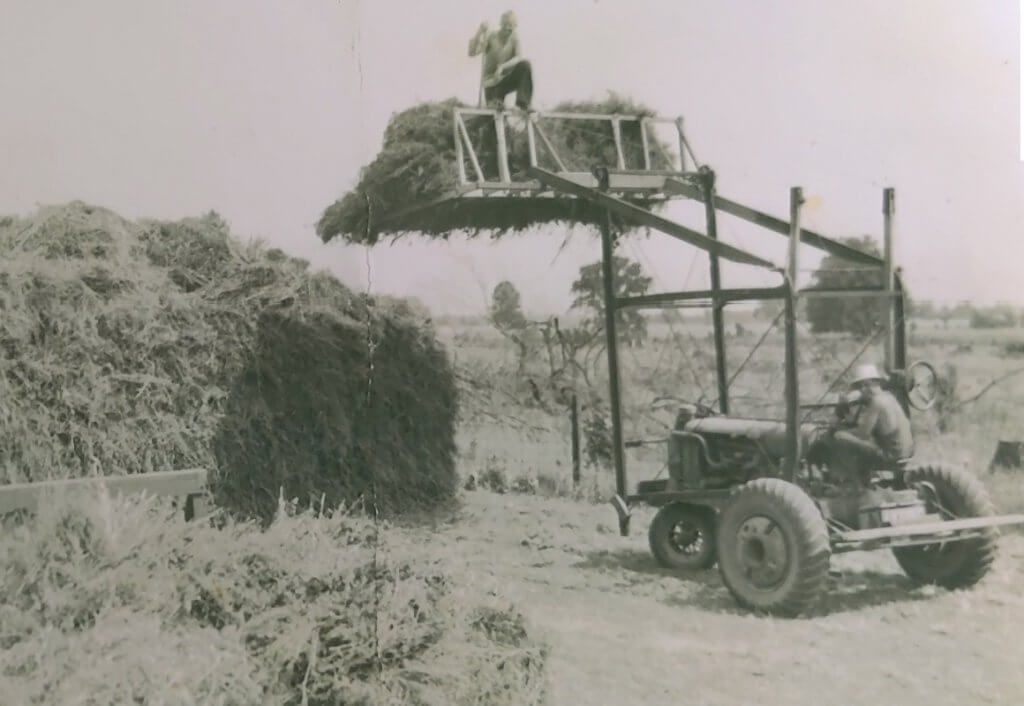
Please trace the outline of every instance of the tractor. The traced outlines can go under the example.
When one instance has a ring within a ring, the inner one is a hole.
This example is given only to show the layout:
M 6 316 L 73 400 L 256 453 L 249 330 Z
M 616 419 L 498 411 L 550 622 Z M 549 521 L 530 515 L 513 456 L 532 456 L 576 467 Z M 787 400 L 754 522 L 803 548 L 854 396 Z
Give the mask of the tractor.
M 786 423 L 718 415 L 705 405 L 681 404 L 668 443 L 668 479 L 639 482 L 637 498 L 659 507 L 648 532 L 651 551 L 661 566 L 682 570 L 709 569 L 717 563 L 723 582 L 741 606 L 765 612 L 796 615 L 811 607 L 828 584 L 830 555 L 853 550 L 889 548 L 911 581 L 955 589 L 971 587 L 985 576 L 993 562 L 997 543 L 993 525 L 1020 521 L 1019 517 L 995 517 L 992 503 L 974 474 L 953 466 L 919 464 L 908 458 L 885 467 L 847 468 L 828 442 L 830 433 L 851 413 L 845 400 L 837 402 L 835 423 L 803 423 L 800 428 L 803 453 L 793 478 L 785 478 Z M 889 387 L 898 390 L 898 376 L 891 376 Z M 922 362 L 916 367 L 933 372 Z
M 791 189 L 789 223 L 717 195 L 714 171 L 705 166 L 664 178 L 662 190 L 704 203 L 708 230 L 705 235 L 638 208 L 609 193 L 614 175 L 624 178 L 630 173 L 599 167 L 594 170 L 595 186 L 580 186 L 538 168 L 532 173 L 541 181 L 705 250 L 711 261 L 711 289 L 617 298 L 610 263 L 616 242 L 608 218 L 602 228 L 606 336 L 610 391 L 613 453 L 617 490 L 612 500 L 623 536 L 629 533 L 632 503 L 658 507 L 648 533 L 654 558 L 664 566 L 682 570 L 709 568 L 717 563 L 724 583 L 740 605 L 756 611 L 793 616 L 808 611 L 828 585 L 831 555 L 854 550 L 889 549 L 911 580 L 956 589 L 971 587 L 985 576 L 994 561 L 998 526 L 1024 523 L 1024 515 L 997 516 L 983 486 L 968 470 L 905 459 L 875 467 L 854 467 L 828 441 L 849 412 L 851 400 L 841 398 L 831 404 L 802 404 L 799 393 L 796 315 L 798 300 L 813 297 L 877 297 L 885 301 L 887 316 L 877 333 L 884 332 L 886 384 L 907 415 L 935 404 L 938 382 L 934 368 L 923 360 L 908 366 L 902 278 L 893 261 L 894 189 L 884 189 L 884 255 L 880 258 L 799 226 L 802 189 Z M 659 308 L 679 303 L 711 307 L 717 373 L 718 411 L 705 404 L 682 404 L 667 442 L 668 478 L 638 482 L 635 493 L 628 494 L 620 397 L 615 312 L 626 307 Z M 779 421 L 729 415 L 729 379 L 726 364 L 723 309 L 736 301 L 782 301 L 785 341 L 785 418 Z M 880 286 L 833 288 L 797 286 L 798 251 L 803 243 L 879 273 Z M 717 236 L 716 214 L 719 209 L 790 238 L 785 266 L 774 266 L 754 253 L 723 243 Z M 719 259 L 772 269 L 783 278 L 778 287 L 729 289 L 721 286 Z M 829 422 L 806 422 L 805 410 L 833 406 L 836 418 Z
M 714 210 L 724 204 L 733 213 L 778 232 L 789 231 L 788 263 L 778 270 L 784 281 L 778 288 L 734 290 L 721 288 L 716 264 L 719 255 L 744 262 L 736 253 L 719 250 L 717 238 L 689 241 L 712 253 L 712 290 L 618 298 L 606 287 L 607 309 L 703 299 L 711 307 L 718 377 L 718 412 L 705 404 L 681 404 L 667 442 L 668 478 L 638 482 L 635 494 L 627 495 L 613 317 L 607 316 L 614 452 L 618 492 L 612 500 L 623 536 L 628 534 L 632 502 L 659 508 L 648 530 L 651 552 L 662 566 L 680 570 L 708 569 L 717 563 L 724 584 L 741 606 L 756 611 L 795 617 L 811 608 L 828 585 L 831 555 L 854 550 L 889 549 L 912 582 L 958 589 L 971 587 L 987 574 L 995 558 L 997 526 L 1024 523 L 1024 515 L 997 516 L 984 488 L 974 475 L 960 468 L 922 463 L 913 458 L 865 467 L 840 456 L 829 441 L 834 430 L 844 424 L 854 401 L 844 396 L 829 404 L 800 404 L 797 368 L 796 304 L 799 298 L 817 296 L 883 297 L 889 306 L 885 325 L 886 385 L 906 414 L 933 406 L 939 384 L 934 368 L 923 360 L 907 366 L 903 284 L 892 262 L 892 189 L 884 192 L 885 256 L 877 259 L 799 226 L 800 188 L 792 189 L 789 224 L 715 196 L 713 172 L 705 168 L 695 175 L 684 175 L 667 183 L 668 189 L 705 202 L 710 236 L 715 234 Z M 774 420 L 730 416 L 721 308 L 733 301 L 783 300 L 785 319 L 785 420 Z M 807 243 L 880 270 L 883 286 L 832 290 L 796 287 L 798 244 Z M 833 407 L 835 414 L 830 422 L 807 422 L 804 410 Z M 606 237 L 605 255 L 611 252 L 611 237 Z

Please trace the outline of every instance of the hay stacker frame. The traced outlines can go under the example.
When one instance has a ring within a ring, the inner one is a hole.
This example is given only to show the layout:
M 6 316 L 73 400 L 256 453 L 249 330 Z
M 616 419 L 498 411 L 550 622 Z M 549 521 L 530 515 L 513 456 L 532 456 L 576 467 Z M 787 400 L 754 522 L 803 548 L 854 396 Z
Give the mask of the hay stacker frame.
M 891 549 L 912 580 L 955 588 L 971 586 L 987 572 L 993 556 L 996 526 L 1024 523 L 1024 515 L 995 515 L 982 487 L 969 473 L 940 466 L 915 467 L 910 459 L 886 468 L 868 468 L 869 479 L 852 490 L 839 488 L 827 474 L 814 477 L 810 459 L 822 443 L 822 426 L 801 422 L 800 410 L 830 405 L 801 405 L 797 369 L 797 308 L 799 300 L 814 297 L 877 297 L 885 301 L 884 362 L 889 386 L 905 411 L 928 408 L 936 398 L 936 371 L 923 360 L 908 366 L 904 286 L 893 257 L 895 193 L 891 187 L 882 190 L 883 256 L 876 257 L 801 226 L 802 188 L 790 189 L 788 222 L 717 194 L 714 170 L 698 164 L 684 132 L 683 120 L 649 116 L 572 113 L 524 113 L 460 107 L 454 111 L 453 127 L 459 180 L 452 198 L 580 199 L 604 210 L 600 224 L 613 461 L 616 481 L 615 507 L 622 535 L 629 533 L 632 504 L 660 508 L 650 530 L 651 549 L 661 564 L 682 569 L 706 568 L 718 562 L 726 585 L 743 606 L 771 612 L 800 613 L 825 585 L 830 554 L 854 550 Z M 615 312 L 627 308 L 660 308 L 683 303 L 711 308 L 719 410 L 682 410 L 669 439 L 669 479 L 642 481 L 629 493 L 623 431 Z M 732 303 L 772 300 L 783 302 L 785 420 L 778 422 L 731 417 L 723 312 Z M 613 279 L 613 215 L 668 235 L 707 253 L 711 288 L 617 298 Z M 544 119 L 610 124 L 615 165 L 600 164 L 589 171 L 569 171 L 542 127 Z M 800 245 L 807 245 L 856 265 L 881 271 L 881 286 L 829 288 L 797 286 Z M 789 239 L 783 266 L 719 240 L 717 218 L 721 211 Z M 493 118 L 497 149 L 497 179 L 490 178 L 480 163 L 466 124 L 466 116 Z M 780 282 L 774 287 L 723 288 L 719 263 L 724 260 L 775 272 Z M 647 206 L 674 199 L 689 199 L 703 204 L 706 229 L 703 233 L 653 213 Z M 529 157 L 527 179 L 515 181 L 510 175 L 506 131 L 513 120 L 524 121 Z M 628 165 L 622 137 L 625 123 L 639 124 L 643 164 Z M 665 123 L 675 125 L 679 155 L 669 156 L 650 130 Z M 741 451 L 739 464 L 711 451 L 712 447 Z M 556 169 L 541 167 L 542 154 Z

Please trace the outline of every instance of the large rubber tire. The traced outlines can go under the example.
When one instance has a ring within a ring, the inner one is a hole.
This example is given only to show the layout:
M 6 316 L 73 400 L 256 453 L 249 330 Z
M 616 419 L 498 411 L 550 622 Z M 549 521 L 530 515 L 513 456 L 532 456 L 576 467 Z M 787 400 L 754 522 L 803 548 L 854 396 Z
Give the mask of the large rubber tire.
M 713 509 L 676 503 L 665 506 L 658 511 L 649 528 L 649 542 L 652 553 L 659 564 L 664 567 L 681 570 L 707 569 L 713 566 L 716 560 L 714 532 L 715 524 Z
M 893 548 L 893 554 L 908 577 L 917 584 L 933 584 L 949 589 L 959 589 L 973 586 L 987 574 L 995 558 L 998 532 L 989 527 L 981 537 L 963 541 Z M 943 507 L 957 517 L 962 518 L 995 515 L 994 507 L 984 487 L 971 473 L 960 469 L 938 466 L 926 466 L 909 470 L 904 477 L 907 485 L 913 487 L 915 483 L 928 482 L 933 486 Z
M 741 606 L 756 611 L 786 616 L 797 616 L 809 609 L 820 597 L 827 583 L 831 550 L 825 521 L 812 499 L 798 486 L 780 479 L 763 478 L 751 481 L 737 488 L 720 514 L 717 532 L 717 548 L 719 568 L 724 583 Z

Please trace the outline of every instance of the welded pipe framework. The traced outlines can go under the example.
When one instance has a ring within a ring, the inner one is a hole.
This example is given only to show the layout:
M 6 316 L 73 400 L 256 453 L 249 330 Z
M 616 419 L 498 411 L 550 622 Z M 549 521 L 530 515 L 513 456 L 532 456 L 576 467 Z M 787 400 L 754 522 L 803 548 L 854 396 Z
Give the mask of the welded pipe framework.
M 536 113 L 524 115 L 530 166 L 527 181 L 511 182 L 506 141 L 507 114 L 489 109 L 456 108 L 453 130 L 459 167 L 460 197 L 519 196 L 586 199 L 607 211 L 601 222 L 602 264 L 613 452 L 618 503 L 626 510 L 620 513 L 620 530 L 628 534 L 627 474 L 621 414 L 621 394 L 615 313 L 626 308 L 659 308 L 683 304 L 712 307 L 719 411 L 729 412 L 729 388 L 723 311 L 732 302 L 777 300 L 784 302 L 786 438 L 784 476 L 791 481 L 799 468 L 800 451 L 796 313 L 800 297 L 879 297 L 887 303 L 885 362 L 891 373 L 906 370 L 906 344 L 903 285 L 893 262 L 894 191 L 886 188 L 883 199 L 884 250 L 882 258 L 850 247 L 838 241 L 802 227 L 799 216 L 803 198 L 800 188 L 791 190 L 789 221 L 782 220 L 717 194 L 714 171 L 698 165 L 684 134 L 682 120 L 632 116 L 573 113 Z M 657 230 L 702 250 L 709 255 L 710 289 L 667 292 L 627 297 L 616 297 L 613 262 L 615 243 L 611 225 L 611 215 Z M 616 151 L 615 168 L 599 167 L 590 172 L 570 172 L 538 122 L 541 118 L 610 122 Z M 860 266 L 878 269 L 883 276 L 881 286 L 840 288 L 800 287 L 797 278 L 800 245 L 807 245 Z M 717 213 L 727 213 L 789 239 L 786 263 L 780 266 L 756 254 L 717 239 Z M 704 203 L 706 229 L 703 233 L 658 215 L 627 200 L 639 194 L 654 199 L 686 198 Z M 498 181 L 489 181 L 475 154 L 465 116 L 491 116 L 497 134 Z M 778 286 L 755 288 L 725 288 L 721 282 L 720 263 L 722 259 L 773 271 L 781 277 Z M 680 159 L 675 163 L 664 154 L 666 168 L 652 169 L 649 128 L 652 124 L 671 122 L 677 127 Z M 644 150 L 643 168 L 626 168 L 620 126 L 627 121 L 638 121 Z M 542 152 L 557 167 L 554 171 L 538 166 Z M 467 174 L 467 160 L 474 174 Z

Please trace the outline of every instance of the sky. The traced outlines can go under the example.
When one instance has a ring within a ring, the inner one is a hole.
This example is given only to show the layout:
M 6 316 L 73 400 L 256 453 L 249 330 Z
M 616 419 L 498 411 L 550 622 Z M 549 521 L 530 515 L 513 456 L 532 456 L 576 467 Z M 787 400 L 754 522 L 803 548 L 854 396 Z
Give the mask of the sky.
M 503 239 L 429 241 L 415 235 L 370 249 L 319 242 L 313 227 L 325 207 L 355 184 L 359 169 L 376 156 L 389 116 L 422 101 L 477 98 L 479 63 L 465 54 L 468 40 L 483 19 L 495 25 L 506 8 L 517 12 L 523 53 L 534 64 L 536 108 L 619 92 L 670 117 L 683 116 L 697 158 L 717 171 L 720 194 L 779 216 L 787 215 L 790 186 L 804 188 L 803 225 L 836 236 L 882 234 L 882 188 L 896 188 L 896 255 L 913 296 L 945 302 L 1024 302 L 1019 276 L 1024 253 L 1024 161 L 1022 157 L 1020 0 L 715 0 L 473 0 L 0 0 L 0 213 L 28 214 L 39 206 L 79 199 L 131 217 L 177 218 L 216 210 L 240 237 L 261 238 L 360 289 L 418 298 L 437 313 L 482 314 L 492 287 L 507 278 L 519 288 L 529 313 L 560 313 L 569 305 L 569 287 L 579 267 L 600 257 L 597 239 L 586 229 L 567 230 L 553 227 Z M 624 251 L 653 273 L 657 290 L 707 284 L 706 258 L 663 236 L 630 239 Z M 723 216 L 722 238 L 781 262 L 785 241 Z M 726 267 L 725 285 L 773 284 L 772 277 Z M 678 204 L 667 214 L 699 227 L 693 205 Z M 817 261 L 810 251 L 800 256 L 806 277 Z

